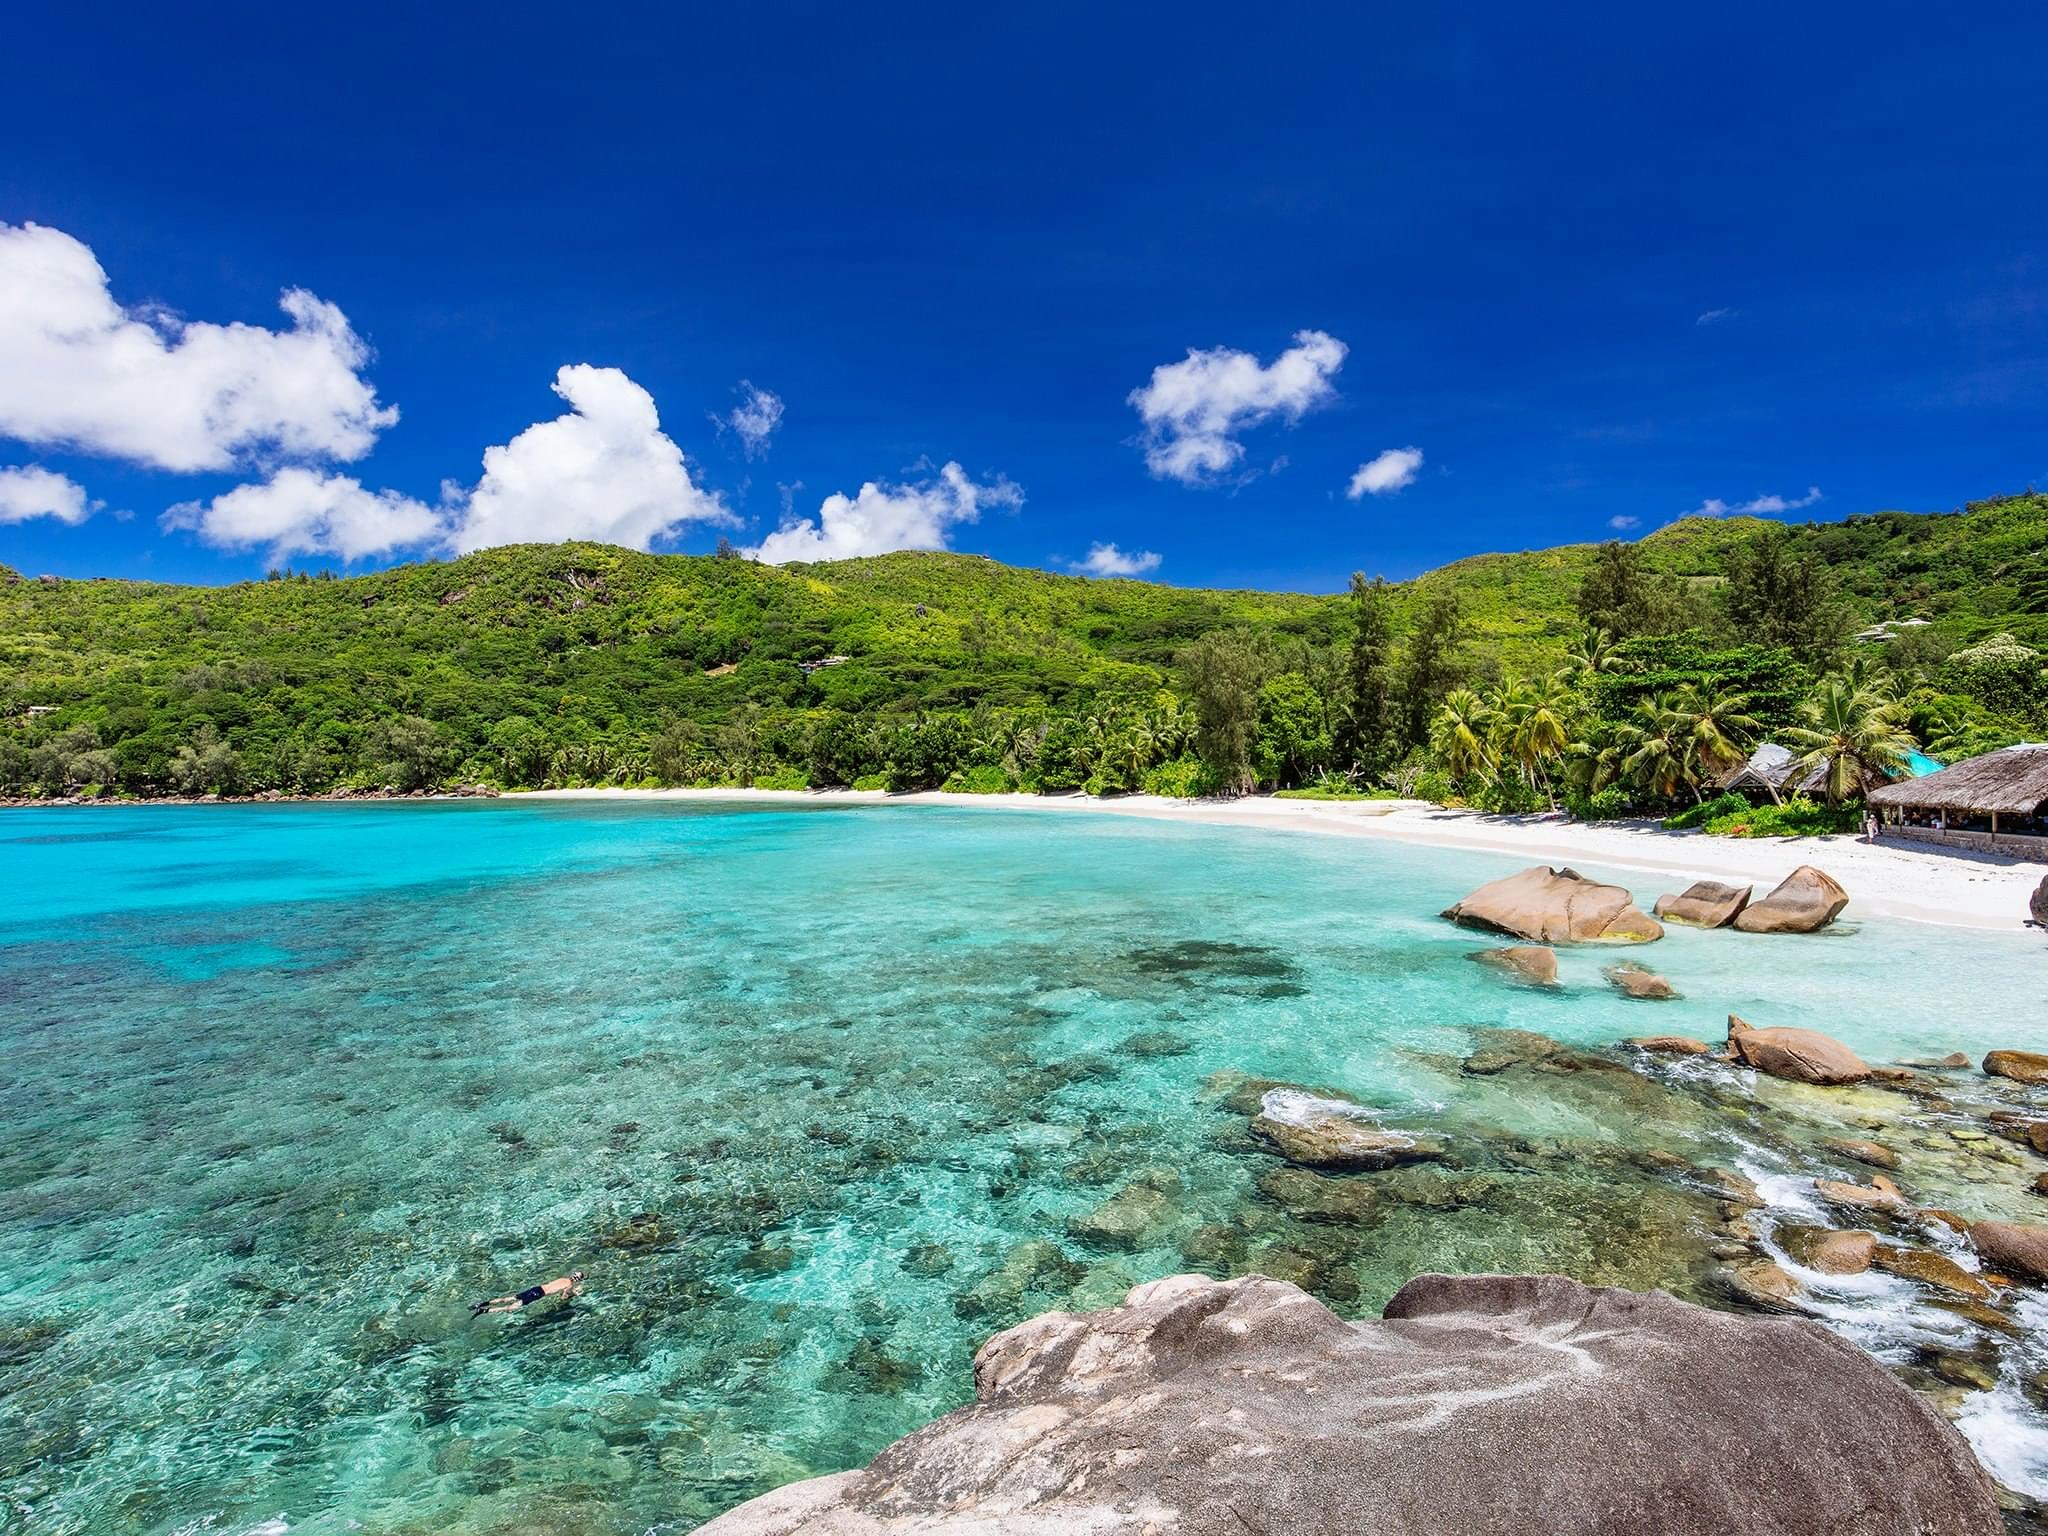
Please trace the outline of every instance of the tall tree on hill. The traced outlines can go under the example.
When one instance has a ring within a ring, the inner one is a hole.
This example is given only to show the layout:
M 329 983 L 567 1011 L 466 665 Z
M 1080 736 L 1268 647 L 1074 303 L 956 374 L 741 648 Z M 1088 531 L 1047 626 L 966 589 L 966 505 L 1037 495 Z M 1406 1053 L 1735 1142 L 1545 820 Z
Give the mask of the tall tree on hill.
M 1427 592 L 1398 666 L 1394 684 L 1403 751 L 1428 743 L 1431 723 L 1439 704 L 1464 679 L 1466 668 L 1461 650 L 1465 623 L 1457 593 L 1445 586 Z
M 1393 755 L 1396 724 L 1393 693 L 1391 602 L 1388 583 L 1379 576 L 1368 582 L 1362 573 L 1353 573 L 1350 588 L 1353 627 L 1346 676 L 1348 703 L 1342 723 L 1339 747 L 1342 757 L 1358 772 L 1371 779 L 1385 772 Z
M 1221 793 L 1234 796 L 1249 793 L 1255 786 L 1253 758 L 1258 732 L 1259 658 L 1250 641 L 1240 633 L 1223 632 L 1206 635 L 1180 653 L 1183 687 L 1195 716 L 1195 749 Z
M 1848 629 L 1848 617 L 1827 567 L 1821 561 L 1796 555 L 1787 530 L 1773 525 L 1730 554 L 1722 602 L 1730 627 L 1746 643 L 1787 648 L 1811 665 L 1826 660 L 1840 645 Z
M 1638 545 L 1611 539 L 1598 547 L 1594 564 L 1583 578 L 1578 597 L 1578 613 L 1584 625 L 1618 640 L 1657 632 L 1663 618 L 1657 583 L 1643 565 Z

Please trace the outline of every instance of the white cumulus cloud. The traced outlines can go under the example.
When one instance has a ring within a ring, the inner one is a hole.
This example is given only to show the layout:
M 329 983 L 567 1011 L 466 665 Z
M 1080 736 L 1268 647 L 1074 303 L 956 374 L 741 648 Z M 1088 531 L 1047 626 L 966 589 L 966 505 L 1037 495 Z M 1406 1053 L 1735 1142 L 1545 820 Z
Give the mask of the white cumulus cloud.
M 784 412 L 784 401 L 771 391 L 762 389 L 743 379 L 738 386 L 743 399 L 729 414 L 712 418 L 721 431 L 730 429 L 739 437 L 745 457 L 751 460 L 765 453 L 773 435 L 780 425 Z
M 1609 519 L 1609 527 L 1617 531 L 1627 531 L 1640 526 L 1641 518 L 1630 515 L 1617 515 Z
M 1748 501 L 1731 504 L 1720 498 L 1708 498 L 1698 507 L 1682 516 L 1717 517 L 1747 515 L 1773 515 L 1805 508 L 1823 500 L 1822 494 L 1818 486 L 1810 486 L 1804 495 L 1792 498 L 1771 494 L 1760 495 Z
M 1294 345 L 1269 364 L 1261 364 L 1254 354 L 1232 348 L 1190 349 L 1184 360 L 1154 368 L 1150 382 L 1127 397 L 1140 414 L 1147 467 L 1153 476 L 1195 486 L 1212 483 L 1237 466 L 1245 452 L 1239 435 L 1278 415 L 1291 423 L 1335 396 L 1332 380 L 1348 353 L 1345 344 L 1321 330 L 1303 330 L 1294 335 Z
M 219 470 L 253 454 L 352 461 L 368 451 L 380 431 L 397 421 L 397 409 L 378 405 L 373 387 L 359 375 L 370 354 L 339 308 L 302 289 L 287 289 L 280 299 L 290 330 L 181 320 L 157 309 L 123 307 L 112 296 L 107 275 L 88 246 L 62 231 L 32 224 L 0 226 L 0 434 L 33 443 L 57 445 L 171 471 Z
M 81 524 L 104 504 L 88 498 L 83 488 L 65 476 L 37 465 L 0 468 L 0 525 L 24 522 L 33 518 L 47 516 L 69 525 Z
M 1023 504 L 1022 490 L 1000 475 L 987 483 L 974 482 L 957 462 L 947 462 L 932 479 L 894 486 L 868 481 L 853 498 L 838 492 L 824 499 L 817 517 L 787 521 L 748 553 L 769 564 L 843 559 L 901 550 L 938 550 L 947 548 L 950 531 L 957 524 L 975 522 L 984 508 L 1014 508 Z
M 590 540 L 644 549 L 691 523 L 729 524 L 734 520 L 718 495 L 696 485 L 675 442 L 662 432 L 652 396 L 620 370 L 580 364 L 560 368 L 553 388 L 572 408 L 555 419 L 530 426 L 504 445 L 485 450 L 483 477 L 471 492 L 446 491 L 452 518 L 449 542 L 459 553 L 509 543 Z
M 1410 447 L 1384 450 L 1370 461 L 1359 466 L 1350 480 L 1346 493 L 1348 499 L 1356 501 L 1368 494 L 1383 495 L 1397 492 L 1413 483 L 1425 457 L 1419 447 Z
M 1152 551 L 1135 551 L 1127 553 L 1112 543 L 1092 543 L 1087 556 L 1075 565 L 1076 569 L 1099 577 L 1135 577 L 1156 570 L 1162 563 L 1162 555 Z
M 348 561 L 433 542 L 445 528 L 439 509 L 392 491 L 369 491 L 353 478 L 293 467 L 278 471 L 268 482 L 241 486 L 206 503 L 188 502 L 172 507 L 162 518 L 165 528 L 194 531 L 203 542 L 224 549 L 266 548 L 275 560 L 300 554 L 333 556 Z

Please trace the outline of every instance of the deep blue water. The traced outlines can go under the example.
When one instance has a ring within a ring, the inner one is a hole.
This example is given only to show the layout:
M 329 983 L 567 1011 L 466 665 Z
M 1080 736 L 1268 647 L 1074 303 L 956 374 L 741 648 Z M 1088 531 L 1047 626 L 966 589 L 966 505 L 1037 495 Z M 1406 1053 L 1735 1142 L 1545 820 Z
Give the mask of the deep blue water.
M 32 1533 L 678 1531 L 787 1478 L 849 1466 L 968 1395 L 967 1361 L 987 1333 L 1050 1305 L 1109 1305 L 1131 1282 L 1180 1269 L 1303 1265 L 1340 1309 L 1371 1310 L 1417 1268 L 1561 1268 L 1593 1280 L 1686 1287 L 1690 1260 L 1597 1154 L 1658 1134 L 1582 1101 L 1536 1097 L 1454 1070 L 1478 1027 L 1512 1026 L 1591 1046 L 1673 1029 L 1717 1040 L 1725 1014 L 1828 1028 L 1874 1059 L 2044 1038 L 2039 941 L 1853 920 L 1810 940 L 1677 931 L 1645 954 L 1687 1000 L 1632 1004 L 1599 980 L 1613 953 L 1567 952 L 1560 994 L 1517 990 L 1466 957 L 1485 942 L 1434 914 L 1514 860 L 1310 835 L 985 809 L 506 802 L 14 810 L 0 818 L 0 1469 L 10 1508 L 0 1529 Z M 1225 1094 L 1236 1072 L 1343 1088 L 1412 1128 L 1592 1148 L 1572 1183 L 1535 1170 L 1510 1199 L 1458 1209 L 1413 1205 L 1366 1236 L 1275 1218 Z M 467 1304 L 581 1266 L 587 1293 L 570 1306 L 471 1324 Z M 1121 1247 L 1074 1223 L 1131 1184 L 1165 1192 L 1170 1214 Z

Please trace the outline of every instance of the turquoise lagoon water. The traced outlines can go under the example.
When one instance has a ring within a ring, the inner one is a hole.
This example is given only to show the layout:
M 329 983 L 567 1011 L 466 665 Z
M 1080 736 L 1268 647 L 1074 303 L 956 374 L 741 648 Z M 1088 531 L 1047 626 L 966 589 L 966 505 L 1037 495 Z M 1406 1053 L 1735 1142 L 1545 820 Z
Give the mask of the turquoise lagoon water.
M 971 1352 L 988 1333 L 1048 1307 L 1108 1305 L 1133 1281 L 1187 1268 L 1286 1272 L 1353 1316 L 1373 1310 L 1417 1269 L 1543 1268 L 1702 1295 L 1701 1197 L 1646 1179 L 1633 1160 L 1652 1142 L 1763 1159 L 1745 1103 L 1682 1099 L 1633 1074 L 1471 1076 L 1457 1069 L 1482 1028 L 1512 1026 L 1588 1047 L 1672 1029 L 1717 1039 L 1724 1014 L 1831 1028 L 1872 1059 L 2043 1040 L 2040 941 L 1866 921 L 1806 940 L 1676 932 L 1648 954 L 1688 1000 L 1633 1004 L 1599 982 L 1608 954 L 1565 953 L 1561 994 L 1521 991 L 1466 957 L 1484 942 L 1433 915 L 1512 859 L 1311 835 L 985 809 L 506 802 L 13 810 L 0 823 L 0 1433 L 1 1529 L 28 1533 L 677 1532 L 788 1478 L 847 1467 L 968 1396 Z M 1249 1143 L 1232 1073 L 1338 1087 L 1450 1142 L 1477 1175 L 1408 1184 L 1370 1227 L 1344 1227 L 1273 1200 L 1274 1161 Z M 579 1267 L 590 1277 L 573 1305 L 471 1323 L 467 1303 Z M 1128 1190 L 1164 1192 L 1166 1214 L 1118 1233 L 1085 1218 Z M 1986 1445 L 2015 1427 L 1987 1396 Z

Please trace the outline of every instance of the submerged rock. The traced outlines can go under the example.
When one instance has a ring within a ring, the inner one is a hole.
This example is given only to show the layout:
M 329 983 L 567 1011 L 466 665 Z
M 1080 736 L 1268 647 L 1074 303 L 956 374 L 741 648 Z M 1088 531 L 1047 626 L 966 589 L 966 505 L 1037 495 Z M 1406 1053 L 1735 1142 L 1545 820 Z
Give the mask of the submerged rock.
M 1605 968 L 1604 974 L 1609 983 L 1628 997 L 1641 1000 L 1674 1000 L 1681 996 L 1667 979 L 1643 966 L 1632 963 L 1623 963 Z
M 1441 1147 L 1397 1131 L 1383 1130 L 1352 1103 L 1313 1096 L 1299 1090 L 1277 1088 L 1264 1095 L 1261 1112 L 1251 1121 L 1250 1131 L 1289 1161 L 1303 1167 L 1351 1170 L 1371 1170 L 1442 1157 Z
M 1727 1047 L 1740 1062 L 1767 1074 L 1796 1081 L 1825 1085 L 1849 1084 L 1869 1080 L 1872 1070 L 1845 1045 L 1817 1031 L 1793 1027 L 1756 1028 L 1732 1013 L 1728 1018 Z
M 1970 1243 L 1983 1261 L 2004 1273 L 2036 1283 L 2048 1283 L 2048 1226 L 1996 1221 L 1974 1223 L 1969 1232 Z
M 1732 925 L 1739 931 L 1754 933 L 1811 933 L 1833 922 L 1849 901 L 1848 894 L 1836 881 L 1814 866 L 1802 866 L 1791 873 L 1764 898 L 1750 903 L 1733 918 Z
M 1443 916 L 1461 924 L 1504 933 L 1538 944 L 1575 943 L 1640 943 L 1662 938 L 1662 926 L 1634 906 L 1631 894 L 1623 888 L 1591 881 L 1572 870 L 1537 866 L 1485 885 L 1444 911 Z
M 1069 1229 L 1075 1237 L 1101 1246 L 1128 1249 L 1144 1246 L 1145 1237 L 1172 1217 L 1173 1207 L 1168 1192 L 1152 1183 L 1134 1180 L 1087 1214 L 1071 1221 Z
M 2029 1085 L 2048 1084 L 2048 1055 L 2016 1050 L 1993 1050 L 1983 1058 L 1982 1069 L 1986 1074 L 2005 1078 Z
M 1626 1043 L 1635 1049 L 1651 1053 L 1693 1056 L 1703 1056 L 1711 1053 L 1711 1049 L 1706 1043 L 1690 1037 L 1675 1035 L 1630 1038 Z
M 1329 1178 L 1300 1167 L 1271 1169 L 1257 1180 L 1259 1192 L 1299 1221 L 1314 1223 L 1353 1224 L 1370 1221 L 1378 1208 L 1378 1195 L 1371 1184 L 1355 1178 Z
M 888 1448 L 868 1468 L 786 1486 L 701 1527 L 702 1536 L 1059 1536 L 1240 1536 L 1251 1530 L 1294 1536 L 1524 1535 L 1542 1529 L 1592 1536 L 1725 1536 L 1767 1530 L 1791 1536 L 1995 1536 L 2001 1529 L 1994 1488 L 1960 1437 L 1912 1392 L 1850 1345 L 1808 1321 L 1729 1316 L 1654 1294 L 1588 1288 L 1562 1277 L 1425 1276 L 1402 1287 L 1379 1320 L 1349 1325 L 1293 1287 L 1258 1275 L 1225 1283 L 1184 1275 L 1137 1287 L 1117 1309 L 1085 1315 L 1054 1313 L 992 1338 L 975 1359 L 976 1401 Z M 1640 1426 L 1657 1425 L 1654 1454 L 1645 1454 Z
M 1532 985 L 1555 986 L 1557 982 L 1557 959 L 1555 950 L 1547 946 L 1523 945 L 1475 952 L 1469 957 L 1480 963 L 1504 972 L 1518 980 Z
M 1985 1300 L 1993 1294 L 1992 1288 L 1981 1279 L 1945 1256 L 1933 1250 L 1886 1245 L 1879 1245 L 1872 1257 L 1872 1265 L 1886 1272 L 1970 1300 Z
M 1653 907 L 1655 917 L 1691 926 L 1713 928 L 1727 926 L 1747 905 L 1754 889 L 1750 885 L 1736 886 L 1712 881 L 1696 881 L 1682 893 L 1661 895 Z
M 1826 1150 L 1854 1161 L 1890 1171 L 1898 1168 L 1899 1160 L 1896 1154 L 1882 1144 L 1869 1140 L 1845 1138 L 1826 1138 L 1822 1144 Z

